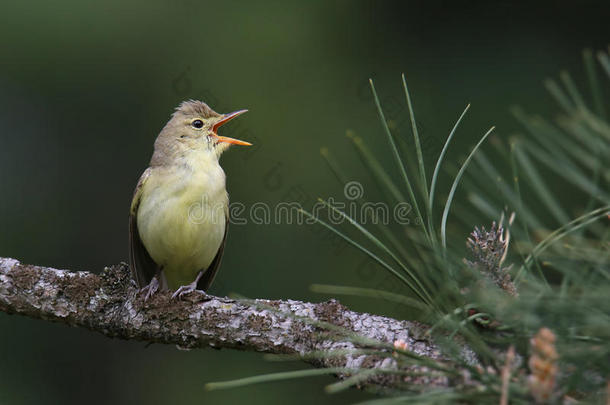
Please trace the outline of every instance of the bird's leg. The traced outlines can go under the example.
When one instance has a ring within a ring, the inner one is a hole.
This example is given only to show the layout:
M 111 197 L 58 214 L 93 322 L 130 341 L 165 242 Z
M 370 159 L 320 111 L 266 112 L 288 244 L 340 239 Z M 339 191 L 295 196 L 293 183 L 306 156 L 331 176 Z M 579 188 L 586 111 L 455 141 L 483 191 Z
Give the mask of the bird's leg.
M 203 270 L 198 273 L 198 274 L 195 280 L 191 283 L 190 284 L 179 287 L 174 293 L 171 298 L 173 299 L 178 298 L 178 299 L 182 297 L 184 295 L 196 290 L 197 284 L 204 272 L 204 270 Z
M 144 301 L 146 301 L 159 290 L 160 285 L 157 276 L 154 276 L 149 284 L 141 289 L 141 292 L 146 293 L 145 298 L 144 296 Z

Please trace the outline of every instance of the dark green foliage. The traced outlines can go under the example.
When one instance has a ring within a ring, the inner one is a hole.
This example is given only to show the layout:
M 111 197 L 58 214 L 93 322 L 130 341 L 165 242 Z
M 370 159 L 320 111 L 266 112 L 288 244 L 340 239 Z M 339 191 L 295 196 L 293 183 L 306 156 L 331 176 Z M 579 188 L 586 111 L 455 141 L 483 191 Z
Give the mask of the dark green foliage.
M 452 185 L 447 193 L 441 216 L 436 210 L 436 198 L 444 193 L 436 189 L 446 151 L 468 108 L 462 114 L 450 134 L 437 162 L 432 177 L 427 176 L 410 95 L 403 76 L 403 86 L 413 130 L 413 140 L 407 141 L 391 131 L 372 83 L 372 88 L 384 135 L 390 145 L 399 176 L 386 172 L 361 138 L 350 132 L 349 136 L 375 182 L 385 191 L 390 203 L 403 202 L 412 204 L 418 221 L 408 226 L 383 226 L 373 221 L 374 231 L 343 212 L 338 212 L 355 236 L 320 218 L 309 215 L 379 264 L 379 271 L 389 271 L 404 287 L 403 294 L 357 286 L 315 286 L 314 291 L 379 298 L 417 308 L 420 319 L 432 326 L 428 333 L 443 349 L 448 360 L 472 372 L 472 379 L 481 383 L 478 390 L 456 387 L 440 391 L 428 391 L 422 386 L 406 386 L 399 397 L 381 398 L 373 403 L 407 402 L 422 403 L 499 403 L 501 395 L 508 396 L 512 403 L 528 403 L 542 396 L 551 402 L 574 398 L 596 402 L 605 400 L 605 388 L 610 376 L 610 226 L 610 126 L 607 120 L 602 87 L 608 80 L 600 81 L 591 51 L 585 51 L 584 57 L 592 101 L 591 107 L 566 71 L 560 74 L 560 84 L 550 79 L 544 83 L 563 111 L 551 120 L 513 108 L 513 113 L 525 132 L 511 137 L 508 143 L 496 138 L 492 146 L 483 145 L 491 130 L 485 134 L 460 166 L 451 165 Z M 530 344 L 533 335 L 549 329 L 547 346 L 559 356 L 548 361 L 550 371 L 544 376 L 547 386 L 542 387 Z M 364 381 L 376 371 L 363 370 L 329 389 L 336 392 Z M 459 219 L 474 230 L 466 242 L 461 234 L 452 234 L 446 224 Z M 474 367 L 462 358 L 460 348 L 464 343 L 476 351 L 481 365 Z M 340 165 L 326 149 L 322 154 L 340 181 L 344 182 Z M 597 56 L 606 75 L 610 78 L 610 58 L 600 51 Z M 516 348 L 516 360 L 506 367 L 506 353 L 511 345 Z M 402 350 L 395 357 L 398 364 L 403 360 L 418 362 Z M 408 165 L 407 158 L 417 156 L 417 165 Z M 402 145 L 415 145 L 415 151 L 404 151 Z M 470 250 L 465 260 L 464 241 Z M 502 369 L 509 378 L 502 381 Z M 451 338 L 460 335 L 460 343 Z M 565 194 L 573 197 L 568 204 Z M 335 212 L 339 210 L 326 203 Z

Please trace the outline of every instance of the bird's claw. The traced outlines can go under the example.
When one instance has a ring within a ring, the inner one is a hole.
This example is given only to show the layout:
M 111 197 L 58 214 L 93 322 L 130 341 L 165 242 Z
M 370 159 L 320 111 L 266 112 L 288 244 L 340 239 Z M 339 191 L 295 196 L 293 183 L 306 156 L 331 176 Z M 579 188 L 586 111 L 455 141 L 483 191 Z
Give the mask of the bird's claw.
M 201 290 L 197 290 L 197 279 L 195 282 L 179 287 L 173 294 L 171 298 L 172 299 L 179 299 L 183 296 L 191 292 L 195 291 L 199 291 Z
M 153 278 L 149 284 L 141 289 L 141 292 L 146 294 L 144 298 L 145 302 L 156 293 L 159 289 L 159 283 L 156 277 L 153 277 Z

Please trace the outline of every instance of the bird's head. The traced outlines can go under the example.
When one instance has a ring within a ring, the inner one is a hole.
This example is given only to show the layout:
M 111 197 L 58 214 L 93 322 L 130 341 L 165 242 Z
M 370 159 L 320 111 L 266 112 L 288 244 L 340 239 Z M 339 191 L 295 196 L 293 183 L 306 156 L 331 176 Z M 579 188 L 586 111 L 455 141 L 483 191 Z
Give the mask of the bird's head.
M 251 143 L 232 138 L 221 136 L 216 132 L 224 124 L 248 110 L 241 110 L 225 114 L 220 114 L 211 109 L 205 102 L 190 100 L 181 103 L 159 135 L 155 144 L 155 154 L 161 159 L 175 157 L 189 151 L 210 152 L 218 157 L 232 144 L 249 146 Z

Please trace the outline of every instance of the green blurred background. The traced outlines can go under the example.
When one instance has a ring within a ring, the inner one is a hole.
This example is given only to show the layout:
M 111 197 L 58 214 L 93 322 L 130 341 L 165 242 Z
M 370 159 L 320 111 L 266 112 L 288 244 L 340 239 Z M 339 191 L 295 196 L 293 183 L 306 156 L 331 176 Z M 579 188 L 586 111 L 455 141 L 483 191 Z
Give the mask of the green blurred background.
M 154 138 L 180 100 L 200 98 L 222 113 L 248 107 L 250 112 L 223 128 L 223 134 L 255 142 L 253 148 L 234 148 L 222 157 L 232 201 L 250 206 L 257 202 L 299 201 L 309 206 L 317 196 L 343 198 L 343 190 L 319 155 L 320 147 L 329 147 L 352 180 L 362 181 L 367 199 L 381 199 L 344 133 L 349 128 L 363 137 L 390 170 L 394 170 L 366 80 L 373 77 L 390 121 L 405 136 L 409 125 L 400 80 L 402 71 L 407 75 L 428 159 L 435 159 L 453 123 L 468 102 L 473 104 L 449 159 L 457 159 L 490 126 L 496 124 L 499 137 L 518 129 L 507 108 L 516 103 L 548 115 L 556 109 L 540 82 L 565 67 L 574 73 L 577 81 L 584 82 L 580 54 L 583 47 L 604 48 L 610 36 L 607 2 L 452 2 L 308 1 L 304 2 L 113 1 L 95 4 L 78 1 L 39 1 L 3 2 L 0 18 L 0 255 L 30 263 L 99 273 L 104 266 L 127 260 L 127 214 L 133 188 L 150 159 Z M 88 331 L 0 313 L 0 404 L 277 403 L 347 403 L 370 397 L 355 390 L 335 396 L 325 395 L 322 386 L 333 381 L 332 377 L 275 383 L 217 392 L 204 392 L 203 383 L 304 367 L 301 363 L 268 363 L 257 353 L 205 350 L 185 352 L 164 346 L 112 340 Z M 279 299 L 324 300 L 330 297 L 309 292 L 311 282 L 383 287 L 393 283 L 358 254 L 317 227 L 280 224 L 249 224 L 231 228 L 223 267 L 210 293 L 221 295 L 237 292 L 246 296 Z M 353 309 L 401 316 L 378 302 L 346 298 L 341 300 Z

